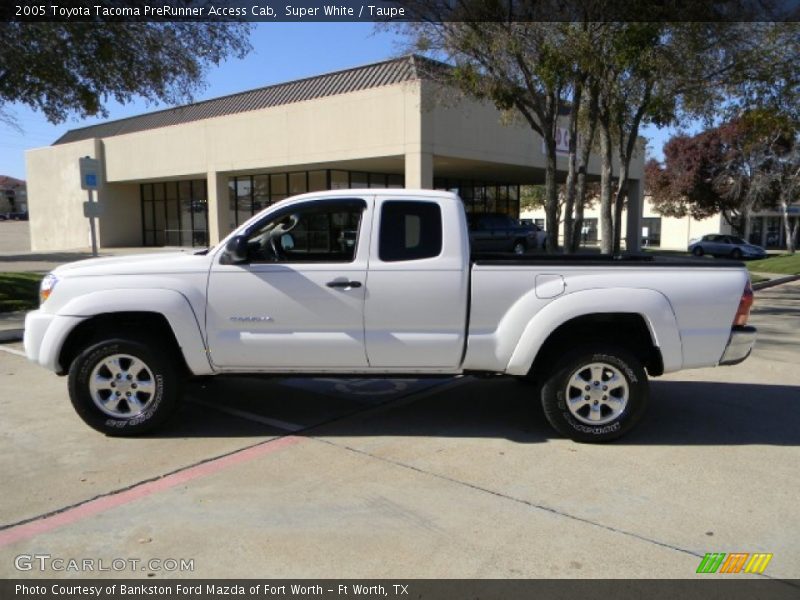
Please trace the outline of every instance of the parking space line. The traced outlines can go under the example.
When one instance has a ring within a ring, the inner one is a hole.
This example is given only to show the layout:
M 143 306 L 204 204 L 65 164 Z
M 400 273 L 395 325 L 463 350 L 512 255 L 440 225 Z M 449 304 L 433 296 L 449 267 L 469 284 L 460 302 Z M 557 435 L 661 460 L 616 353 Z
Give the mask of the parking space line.
M 251 412 L 213 403 L 204 400 L 192 399 L 188 402 L 203 406 L 224 413 L 251 421 L 275 427 L 279 429 L 291 432 L 296 432 L 306 428 L 306 426 L 296 424 L 268 417 L 265 417 Z
M 336 417 L 326 422 L 305 427 L 270 419 L 271 424 L 280 423 L 285 427 L 297 427 L 305 432 L 307 437 L 296 435 L 286 435 L 272 438 L 245 448 L 198 462 L 176 470 L 75 504 L 16 523 L 0 527 L 0 548 L 46 533 L 165 490 L 220 471 L 228 467 L 243 463 L 296 444 L 302 441 L 314 439 L 311 435 L 322 428 L 358 415 L 373 415 L 386 410 L 391 406 L 396 407 L 427 397 L 445 389 L 450 389 L 465 383 L 466 378 L 456 378 L 417 393 L 412 392 L 377 406 Z M 246 414 L 250 418 L 269 419 L 244 411 L 236 411 Z M 220 408 L 211 403 L 212 408 Z
M 8 348 L 2 345 L 0 345 L 0 351 L 6 352 L 11 354 L 25 358 L 27 358 L 26 354 L 22 351 L 17 350 L 12 348 Z
M 0 548 L 50 531 L 79 521 L 110 509 L 115 508 L 205 476 L 211 475 L 226 468 L 246 462 L 299 443 L 305 438 L 294 436 L 285 436 L 276 438 L 178 470 L 155 479 L 139 483 L 127 488 L 110 493 L 56 512 L 40 516 L 32 520 L 0 530 Z

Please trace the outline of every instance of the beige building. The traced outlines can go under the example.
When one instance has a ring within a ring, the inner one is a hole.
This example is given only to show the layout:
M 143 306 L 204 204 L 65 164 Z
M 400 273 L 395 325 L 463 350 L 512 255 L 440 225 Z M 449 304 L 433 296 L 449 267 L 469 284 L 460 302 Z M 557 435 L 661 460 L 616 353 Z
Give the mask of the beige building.
M 702 220 L 694 219 L 689 216 L 681 218 L 660 216 L 650 203 L 649 196 L 644 196 L 641 221 L 639 225 L 641 247 L 659 248 L 667 250 L 686 250 L 690 241 L 711 233 L 730 233 L 731 229 L 722 216 L 718 215 Z M 592 207 L 586 207 L 584 215 L 583 244 L 589 246 L 598 245 L 601 240 L 599 221 L 600 215 L 599 203 L 595 202 Z M 544 210 L 530 210 L 521 212 L 521 218 L 531 219 L 541 225 L 544 221 Z M 622 237 L 627 240 L 628 226 L 627 218 L 623 217 Z M 563 243 L 563 222 L 559 234 L 559 238 Z
M 689 216 L 680 218 L 663 216 L 656 212 L 649 199 L 646 195 L 643 200 L 641 221 L 639 225 L 641 235 L 640 244 L 642 248 L 658 248 L 666 250 L 686 250 L 689 242 L 707 234 L 718 233 L 729 234 L 734 233 L 733 228 L 720 214 L 704 219 L 695 219 Z M 769 249 L 781 249 L 787 247 L 781 212 L 774 210 L 755 212 L 751 217 L 749 242 Z M 599 204 L 595 203 L 591 208 L 585 209 L 584 228 L 584 245 L 598 245 L 600 241 L 599 224 Z M 545 217 L 544 210 L 523 210 L 519 217 L 532 220 L 543 227 Z M 794 226 L 795 220 L 800 219 L 800 204 L 789 207 L 790 226 Z M 625 216 L 623 222 L 622 236 L 627 240 L 628 220 Z M 563 243 L 563 222 L 559 232 L 559 240 Z
M 431 63 L 421 57 L 409 56 L 69 131 L 52 145 L 26 152 L 32 248 L 38 251 L 85 247 L 89 244 L 89 227 L 82 208 L 87 193 L 80 188 L 78 159 L 87 156 L 99 159 L 102 169 L 97 198 L 105 211 L 98 224 L 99 246 L 185 246 L 213 244 L 261 208 L 297 193 L 336 188 L 433 188 L 457 190 L 469 212 L 503 212 L 519 217 L 519 185 L 543 183 L 545 160 L 541 139 L 524 124 L 503 124 L 500 113 L 490 104 L 445 93 L 424 74 Z M 638 230 L 643 155 L 632 166 L 631 196 L 636 199 L 627 218 Z M 589 175 L 596 176 L 600 165 L 596 156 L 589 165 Z M 559 157 L 558 170 L 566 171 L 566 156 Z

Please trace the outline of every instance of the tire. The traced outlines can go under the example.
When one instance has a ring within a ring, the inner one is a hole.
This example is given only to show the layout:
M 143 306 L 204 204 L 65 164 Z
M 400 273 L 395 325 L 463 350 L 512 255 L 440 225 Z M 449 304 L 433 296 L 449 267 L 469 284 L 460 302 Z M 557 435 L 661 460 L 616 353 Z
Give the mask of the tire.
M 512 252 L 517 255 L 524 255 L 527 251 L 527 243 L 522 240 L 516 240 L 512 247 Z
M 705 254 L 704 249 L 700 246 L 696 246 L 692 251 L 693 256 L 701 257 Z
M 164 424 L 174 413 L 178 405 L 182 380 L 174 358 L 160 341 L 142 337 L 126 336 L 101 341 L 88 347 L 75 358 L 70 367 L 68 384 L 70 398 L 76 412 L 86 424 L 98 431 L 111 436 L 128 436 L 151 432 Z
M 577 442 L 601 443 L 617 439 L 626 433 L 639 422 L 645 413 L 649 398 L 649 387 L 646 373 L 640 361 L 629 352 L 621 348 L 599 343 L 584 346 L 558 360 L 550 372 L 546 374 L 541 391 L 541 400 L 546 418 L 555 430 Z M 613 378 L 619 378 L 612 386 Z
M 742 254 L 741 250 L 738 248 L 734 248 L 731 253 L 730 257 L 735 260 L 741 260 L 743 255 Z

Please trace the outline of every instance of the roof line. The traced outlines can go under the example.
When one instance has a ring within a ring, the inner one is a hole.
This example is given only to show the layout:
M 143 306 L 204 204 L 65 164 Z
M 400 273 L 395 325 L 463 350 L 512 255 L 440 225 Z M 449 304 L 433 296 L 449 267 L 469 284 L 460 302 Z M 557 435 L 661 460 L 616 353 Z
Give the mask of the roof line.
M 415 79 L 420 77 L 419 69 L 416 63 L 417 60 L 439 62 L 413 53 L 376 62 L 368 63 L 344 69 L 322 73 L 297 79 L 276 83 L 216 97 L 139 114 L 67 130 L 52 145 L 56 145 L 65 137 L 100 126 L 109 126 L 124 123 L 132 120 L 175 111 L 186 108 L 200 106 L 214 102 L 218 102 L 257 92 L 288 85 L 297 84 L 325 77 L 340 75 L 367 68 L 395 62 L 400 63 L 404 61 L 410 61 Z

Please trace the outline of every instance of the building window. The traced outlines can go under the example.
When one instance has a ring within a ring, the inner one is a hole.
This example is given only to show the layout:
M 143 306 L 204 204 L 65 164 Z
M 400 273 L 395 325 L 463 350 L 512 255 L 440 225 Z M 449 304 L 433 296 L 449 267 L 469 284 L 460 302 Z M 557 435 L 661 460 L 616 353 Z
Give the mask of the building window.
M 289 189 L 290 195 L 294 195 L 306 193 L 308 191 L 307 178 L 307 173 L 305 172 L 289 173 Z
M 367 173 L 361 172 L 350 172 L 350 183 L 349 187 L 354 189 L 369 188 L 369 177 Z
M 140 191 L 142 218 L 142 240 L 144 246 L 206 246 L 208 242 L 208 229 L 206 184 L 205 180 L 184 180 L 184 181 L 141 184 Z
M 253 177 L 253 212 L 256 213 L 270 205 L 270 196 L 269 175 L 258 175 Z
M 403 188 L 404 176 L 377 173 L 351 172 L 344 170 L 315 170 L 288 173 L 264 174 L 252 176 L 242 176 L 229 179 L 230 201 L 230 228 L 234 229 L 258 212 L 269 206 L 296 194 L 332 189 L 371 188 Z
M 334 190 L 341 189 L 347 189 L 349 186 L 349 174 L 347 171 L 335 170 L 330 170 L 330 189 Z
M 234 222 L 237 226 L 243 223 L 253 215 L 253 191 L 252 180 L 250 176 L 236 178 L 236 214 Z
M 780 217 L 767 217 L 764 219 L 766 232 L 765 239 L 765 246 L 768 248 L 780 248 L 782 245 L 782 223 Z
M 647 217 L 642 219 L 641 225 L 642 229 L 641 234 L 643 247 L 660 247 L 661 237 L 661 217 Z
M 399 189 L 404 187 L 404 175 L 395 175 L 391 174 L 387 176 L 387 188 Z
M 270 180 L 271 192 L 270 199 L 271 203 L 278 202 L 288 197 L 288 175 L 285 173 L 276 174 L 270 175 Z
M 369 180 L 369 188 L 387 188 L 387 175 L 383 174 L 370 173 L 368 176 Z
M 317 171 L 310 171 L 308 175 L 308 191 L 311 192 L 327 190 L 328 189 L 327 176 L 327 170 L 319 170 Z
M 598 218 L 584 218 L 581 230 L 581 244 L 596 244 L 598 240 Z

